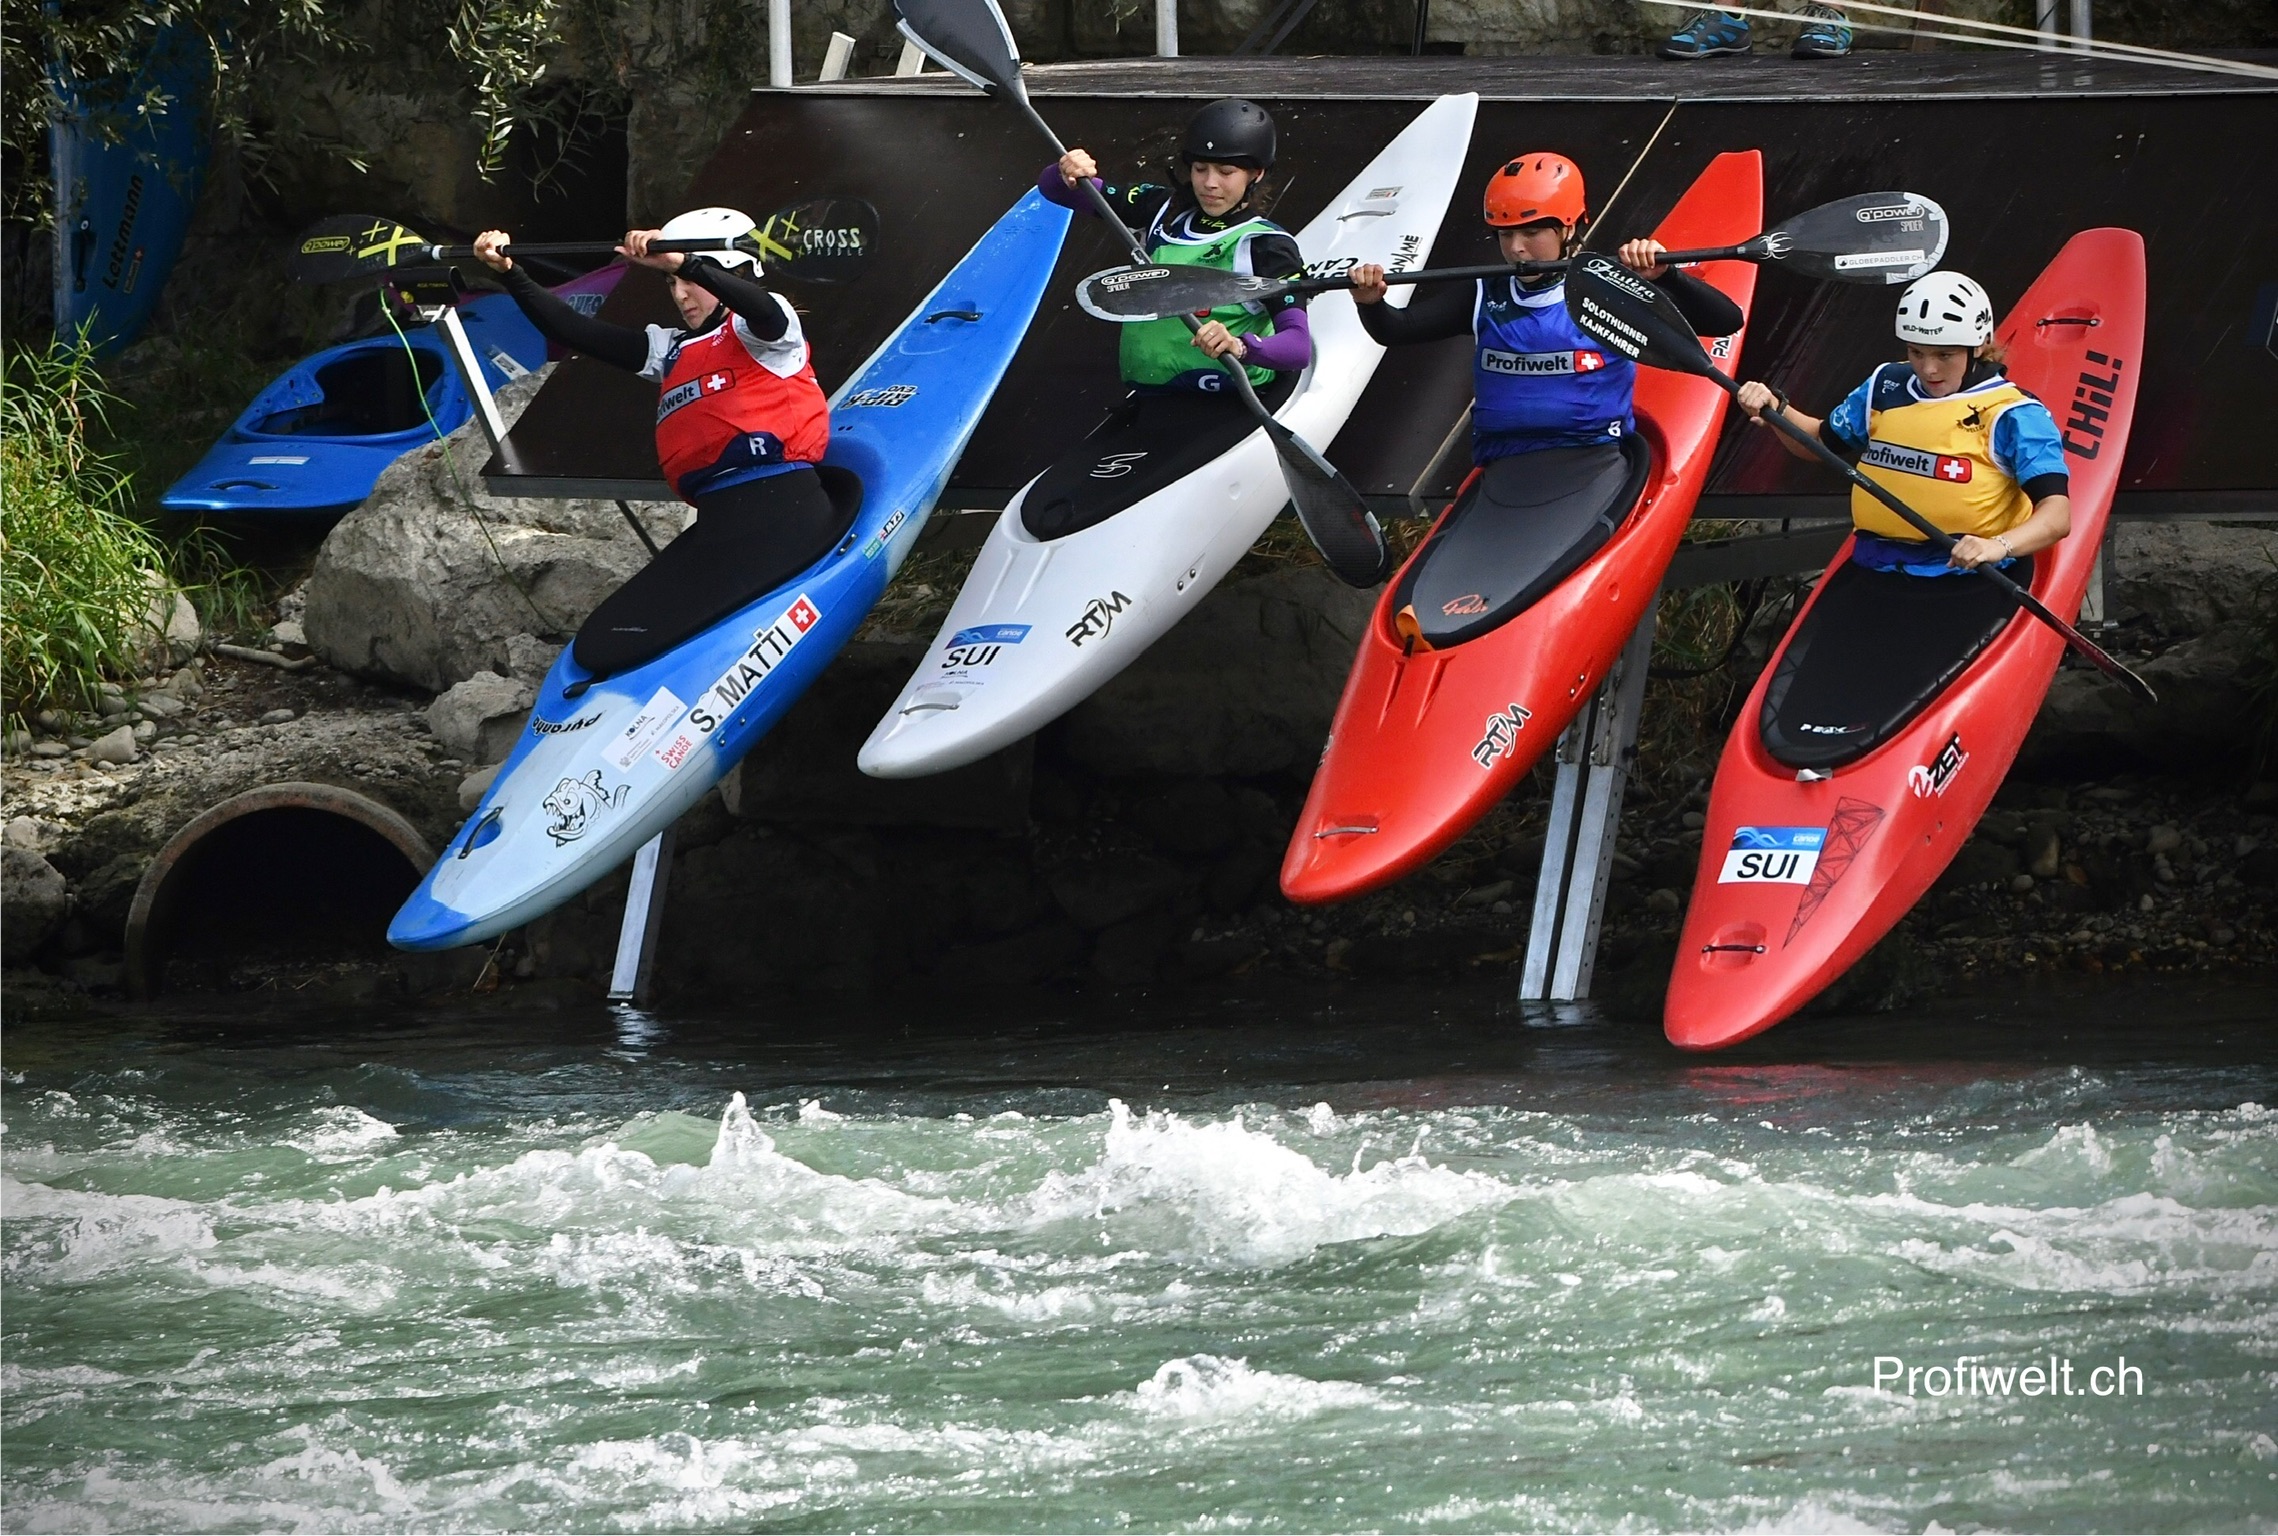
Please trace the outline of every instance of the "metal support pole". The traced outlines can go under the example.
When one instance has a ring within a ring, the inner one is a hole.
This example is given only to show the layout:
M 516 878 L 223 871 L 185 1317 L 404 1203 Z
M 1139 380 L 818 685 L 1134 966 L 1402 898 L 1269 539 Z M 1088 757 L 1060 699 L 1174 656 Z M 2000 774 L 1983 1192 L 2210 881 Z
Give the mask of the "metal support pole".
M 475 415 L 494 454 L 502 449 L 507 430 L 472 345 L 454 306 L 445 305 L 434 321 L 434 327 L 444 338 L 447 351 L 460 378 L 464 391 L 473 405 Z
M 2040 36 L 2040 47 L 2047 51 L 2054 51 L 2059 45 L 2064 30 L 2060 21 L 2060 0 L 2036 0 L 2035 27 Z
M 611 1001 L 647 1006 L 652 992 L 654 965 L 670 869 L 673 833 L 670 827 L 643 845 L 635 854 L 608 996 Z
M 769 85 L 775 89 L 789 89 L 793 83 L 793 65 L 790 8 L 789 0 L 768 0 L 767 19 L 769 57 Z
M 923 73 L 927 60 L 926 55 L 915 43 L 904 40 L 894 71 L 896 77 L 914 76 Z
M 2092 0 L 2070 0 L 2070 28 L 2074 47 L 2079 51 L 2086 52 L 2092 39 Z
M 1633 762 L 1657 613 L 1649 609 L 1585 711 L 1561 738 L 1556 750 L 1557 774 L 1522 975 L 1521 1001 L 1573 1001 L 1589 996 L 1627 776 Z
M 1179 56 L 1177 0 L 1155 0 L 1155 51 L 1157 56 L 1169 58 Z M 2082 0 L 2074 0 L 2078 5 Z

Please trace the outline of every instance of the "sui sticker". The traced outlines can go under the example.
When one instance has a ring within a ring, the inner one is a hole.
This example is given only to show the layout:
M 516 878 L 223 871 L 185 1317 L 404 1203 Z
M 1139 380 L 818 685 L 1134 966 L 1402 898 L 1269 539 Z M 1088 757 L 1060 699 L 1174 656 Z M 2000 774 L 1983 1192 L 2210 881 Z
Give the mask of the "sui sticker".
M 1718 883 L 1760 883 L 1805 885 L 1810 882 L 1826 840 L 1825 827 L 1742 827 L 1737 828 L 1719 874 Z

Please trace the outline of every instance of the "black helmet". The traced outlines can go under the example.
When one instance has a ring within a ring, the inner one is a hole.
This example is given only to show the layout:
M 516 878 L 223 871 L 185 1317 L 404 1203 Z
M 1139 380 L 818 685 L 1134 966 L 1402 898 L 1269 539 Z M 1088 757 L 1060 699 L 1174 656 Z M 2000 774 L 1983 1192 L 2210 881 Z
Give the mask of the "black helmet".
M 1224 98 L 1207 105 L 1193 118 L 1187 128 L 1180 149 L 1180 159 L 1189 162 L 1200 160 L 1245 166 L 1261 171 L 1272 168 L 1278 140 L 1273 120 L 1263 108 L 1243 98 Z

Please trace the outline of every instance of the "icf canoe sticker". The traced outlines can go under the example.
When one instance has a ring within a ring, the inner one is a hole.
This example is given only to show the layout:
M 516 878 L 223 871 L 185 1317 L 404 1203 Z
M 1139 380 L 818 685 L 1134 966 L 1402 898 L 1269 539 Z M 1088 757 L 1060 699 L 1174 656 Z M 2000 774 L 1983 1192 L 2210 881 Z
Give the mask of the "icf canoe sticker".
M 620 784 L 613 790 L 603 787 L 601 769 L 595 768 L 583 779 L 564 777 L 542 802 L 542 807 L 552 819 L 545 829 L 559 847 L 583 837 L 599 816 L 621 806 L 629 791 L 629 785 Z
M 1886 814 L 1883 808 L 1849 797 L 1840 798 L 1826 831 L 1825 842 L 1782 946 L 1792 942 L 1861 852 Z

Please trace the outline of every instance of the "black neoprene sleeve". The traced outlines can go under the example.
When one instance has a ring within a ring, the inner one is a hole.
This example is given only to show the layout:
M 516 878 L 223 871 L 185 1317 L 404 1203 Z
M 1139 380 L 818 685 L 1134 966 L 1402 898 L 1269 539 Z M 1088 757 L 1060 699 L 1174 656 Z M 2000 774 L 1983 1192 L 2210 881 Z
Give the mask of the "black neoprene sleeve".
M 1405 308 L 1382 303 L 1355 306 L 1364 328 L 1381 346 L 1423 343 L 1471 333 L 1478 288 L 1476 282 L 1420 285 Z
M 1698 335 L 1720 337 L 1731 335 L 1743 328 L 1745 317 L 1737 305 L 1722 291 L 1681 269 L 1673 268 L 1654 281 L 1674 302 Z
M 536 281 L 519 264 L 501 275 L 508 294 L 541 334 L 571 350 L 638 374 L 647 365 L 650 345 L 645 331 L 599 320 L 580 313 Z

